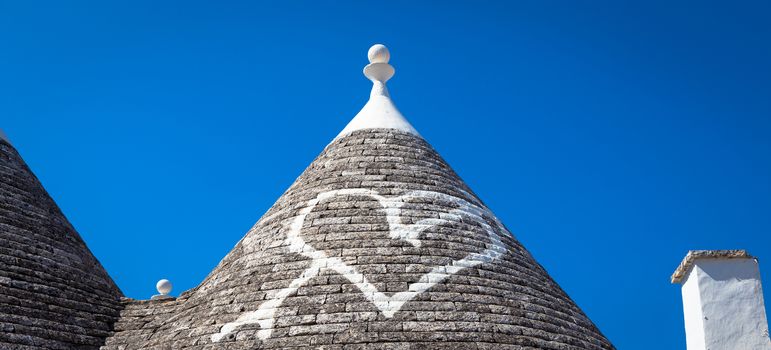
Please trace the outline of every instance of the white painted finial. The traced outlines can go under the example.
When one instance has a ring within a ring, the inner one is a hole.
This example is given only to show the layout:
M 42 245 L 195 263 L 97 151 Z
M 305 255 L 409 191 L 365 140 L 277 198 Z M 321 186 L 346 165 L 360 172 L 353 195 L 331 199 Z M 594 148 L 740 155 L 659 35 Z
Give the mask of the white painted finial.
M 368 58 L 370 63 L 388 63 L 390 59 L 390 53 L 388 49 L 385 45 L 379 44 L 375 44 L 369 49 L 368 54 Z
M 171 291 L 173 286 L 171 282 L 169 280 L 165 279 L 160 279 L 156 284 L 156 288 L 159 294 L 152 297 L 153 300 L 159 299 L 163 299 L 174 298 L 169 295 Z
M 173 287 L 172 283 L 168 280 L 166 279 L 162 279 L 157 282 L 156 287 L 157 291 L 162 295 L 168 295 L 171 291 Z
M 395 68 L 389 64 L 390 58 L 390 52 L 387 47 L 381 44 L 375 44 L 368 51 L 367 55 L 370 63 L 364 67 L 364 74 L 373 84 L 369 101 L 347 126 L 338 135 L 336 139 L 344 136 L 356 130 L 365 129 L 394 129 L 420 136 L 418 133 L 399 111 L 391 100 L 390 95 L 385 83 L 394 76 Z
M 364 75 L 374 83 L 371 96 L 375 96 L 380 95 L 389 96 L 385 84 L 394 75 L 395 71 L 394 67 L 389 64 L 390 54 L 388 48 L 381 44 L 375 44 L 368 51 L 368 58 L 370 62 L 364 69 Z

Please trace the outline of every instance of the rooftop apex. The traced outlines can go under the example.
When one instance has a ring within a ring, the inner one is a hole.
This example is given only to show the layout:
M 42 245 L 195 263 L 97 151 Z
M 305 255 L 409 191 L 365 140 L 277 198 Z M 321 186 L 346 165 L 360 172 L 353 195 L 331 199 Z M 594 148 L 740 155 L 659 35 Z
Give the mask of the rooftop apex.
M 755 258 L 748 254 L 746 250 L 690 250 L 680 264 L 671 277 L 671 283 L 681 283 L 693 266 L 696 260 L 701 259 L 730 259 L 745 258 L 750 259 Z
M 367 129 L 395 129 L 419 136 L 418 132 L 406 119 L 396 107 L 390 97 L 386 83 L 395 73 L 394 67 L 389 64 L 390 53 L 387 47 L 381 44 L 376 44 L 369 49 L 367 55 L 370 63 L 364 69 L 364 74 L 373 84 L 369 100 L 361 110 L 338 135 L 336 139 L 347 135 L 356 130 Z

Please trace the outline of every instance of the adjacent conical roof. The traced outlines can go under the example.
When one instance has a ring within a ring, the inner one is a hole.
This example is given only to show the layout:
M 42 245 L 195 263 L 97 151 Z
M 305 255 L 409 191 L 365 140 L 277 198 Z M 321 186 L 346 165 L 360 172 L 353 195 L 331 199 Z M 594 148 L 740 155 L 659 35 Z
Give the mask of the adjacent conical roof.
M 333 348 L 338 349 L 476 348 L 485 349 L 613 349 L 611 344 L 506 228 L 396 109 L 384 85 L 393 74 L 385 47 L 373 47 L 365 73 L 374 83 L 370 101 L 339 136 L 335 138 L 200 285 L 173 301 L 137 301 L 127 303 L 117 334 L 108 340 L 106 349 L 182 348 L 215 349 Z
M 40 183 L 2 132 L 0 132 L 0 349 L 98 349 L 112 330 L 112 324 L 117 320 L 120 309 L 119 299 L 122 294 Z

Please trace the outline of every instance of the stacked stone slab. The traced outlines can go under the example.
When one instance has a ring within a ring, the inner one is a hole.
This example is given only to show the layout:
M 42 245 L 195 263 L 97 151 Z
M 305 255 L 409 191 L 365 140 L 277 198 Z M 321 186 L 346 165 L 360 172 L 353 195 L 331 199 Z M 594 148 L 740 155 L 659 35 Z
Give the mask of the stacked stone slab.
M 280 349 L 285 348 L 374 349 L 613 349 L 611 344 L 512 235 L 498 221 L 430 145 L 418 136 L 393 129 L 358 130 L 330 144 L 200 285 L 172 301 L 127 301 L 114 335 L 108 339 L 105 349 Z
M 119 316 L 121 292 L 111 279 L 11 144 L 4 138 L 0 138 L 0 349 L 98 349 L 111 333 L 112 326 Z

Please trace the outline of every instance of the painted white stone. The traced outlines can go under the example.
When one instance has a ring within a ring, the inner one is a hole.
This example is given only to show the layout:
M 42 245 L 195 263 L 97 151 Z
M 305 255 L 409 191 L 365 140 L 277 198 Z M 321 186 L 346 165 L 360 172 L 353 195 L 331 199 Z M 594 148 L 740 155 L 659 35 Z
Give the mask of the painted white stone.
M 170 293 L 173 287 L 172 283 L 169 280 L 165 279 L 160 279 L 156 284 L 156 288 L 159 293 L 163 295 L 166 295 Z
M 241 326 L 256 323 L 260 326 L 257 336 L 262 339 L 267 339 L 272 333 L 275 313 L 285 299 L 294 293 L 314 277 L 320 274 L 323 268 L 329 268 L 343 276 L 356 286 L 366 298 L 376 306 L 384 317 L 391 318 L 409 301 L 462 269 L 493 261 L 505 253 L 506 249 L 498 235 L 508 232 L 502 224 L 489 209 L 477 202 L 471 203 L 461 198 L 438 192 L 416 190 L 401 196 L 385 197 L 372 190 L 360 188 L 329 191 L 320 194 L 314 199 L 310 200 L 289 225 L 284 242 L 290 251 L 303 255 L 311 259 L 311 265 L 285 288 L 266 296 L 267 301 L 260 305 L 257 310 L 243 313 L 234 321 L 223 325 L 218 333 L 212 335 L 211 340 L 216 343 Z M 318 251 L 303 239 L 300 232 L 305 222 L 305 217 L 322 201 L 339 195 L 359 195 L 368 196 L 378 201 L 386 214 L 391 238 L 404 240 L 415 246 L 420 246 L 417 236 L 430 225 L 439 225 L 449 221 L 442 219 L 433 219 L 430 224 L 423 222 L 407 225 L 401 225 L 400 208 L 412 198 L 438 198 L 455 204 L 458 208 L 451 211 L 449 217 L 478 223 L 487 233 L 490 243 L 486 249 L 479 253 L 471 253 L 461 259 L 453 261 L 444 266 L 437 266 L 423 276 L 416 282 L 409 285 L 407 291 L 399 292 L 389 296 L 378 290 L 375 285 L 369 283 L 364 275 L 338 257 L 329 257 L 322 251 Z M 488 218 L 495 227 L 487 223 Z
M 376 44 L 369 49 L 368 56 L 370 63 L 364 69 L 365 76 L 372 81 L 373 85 L 369 100 L 361 110 L 338 135 L 335 139 L 345 136 L 356 130 L 382 128 L 391 129 L 395 129 L 420 136 L 416 129 L 411 125 L 397 108 L 391 99 L 385 83 L 395 74 L 394 68 L 388 63 L 390 59 L 390 53 L 384 45 Z
M 371 63 L 388 63 L 390 59 L 390 52 L 385 45 L 379 44 L 374 44 L 368 51 L 368 58 Z
M 1 128 L 0 130 L 0 140 L 3 140 L 9 143 L 10 143 L 10 141 L 7 136 Z
M 686 331 L 686 342 L 688 350 L 699 349 L 706 349 L 704 332 L 703 315 L 701 307 L 701 299 L 699 290 L 697 273 L 692 270 L 683 283 L 681 288 L 683 301 L 684 316 Z
M 687 348 L 689 350 L 756 350 L 771 349 L 771 341 L 768 335 L 768 327 L 757 260 L 753 258 L 735 258 L 731 259 L 707 258 L 696 260 L 692 268 L 682 283 L 682 290 Z
M 170 299 L 174 298 L 168 294 L 172 291 L 173 285 L 169 280 L 165 279 L 160 279 L 156 284 L 156 288 L 159 294 L 155 295 L 151 297 L 152 300 L 165 299 Z

